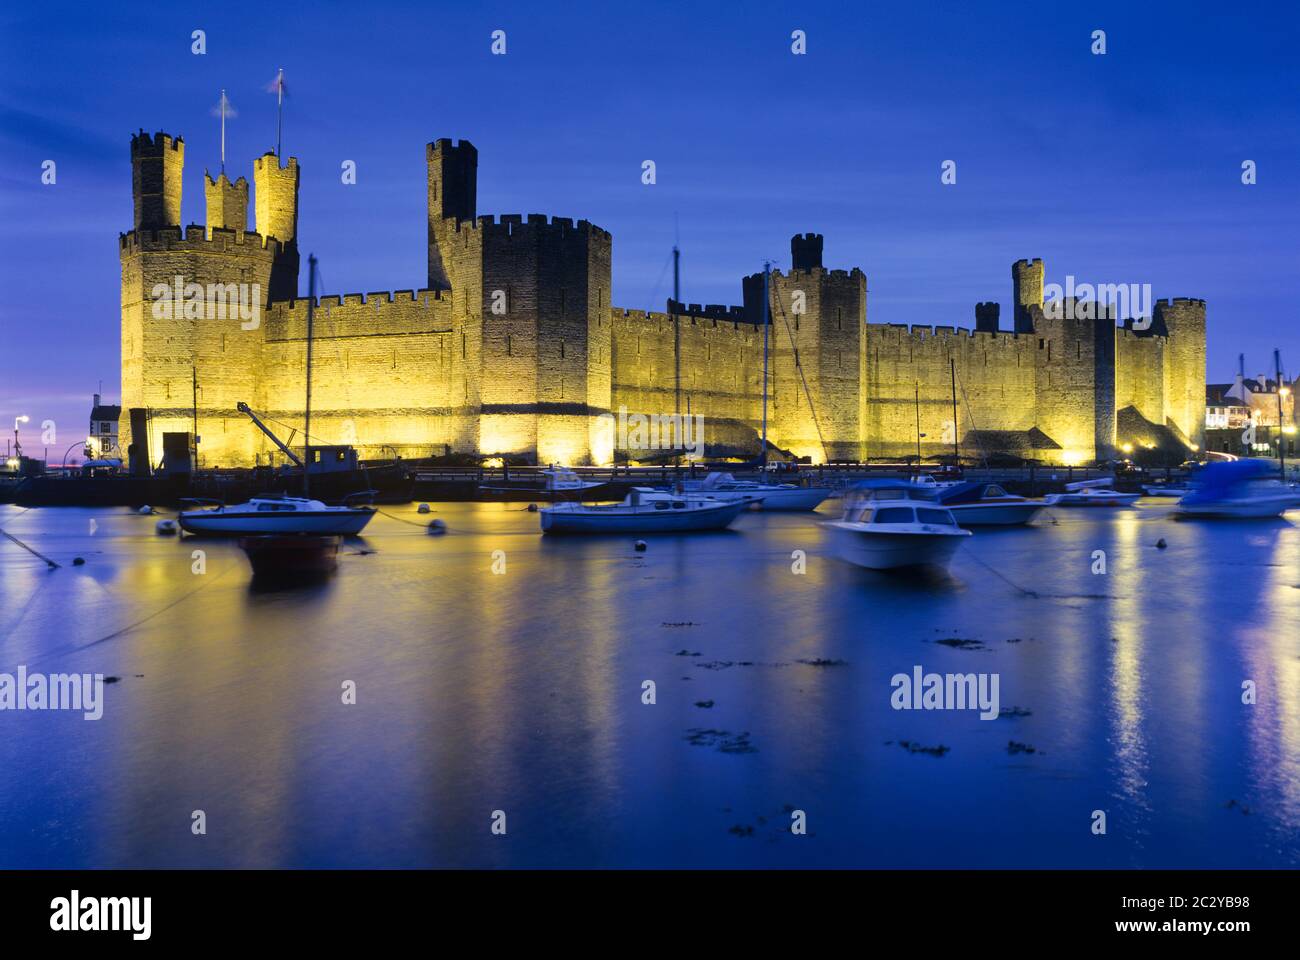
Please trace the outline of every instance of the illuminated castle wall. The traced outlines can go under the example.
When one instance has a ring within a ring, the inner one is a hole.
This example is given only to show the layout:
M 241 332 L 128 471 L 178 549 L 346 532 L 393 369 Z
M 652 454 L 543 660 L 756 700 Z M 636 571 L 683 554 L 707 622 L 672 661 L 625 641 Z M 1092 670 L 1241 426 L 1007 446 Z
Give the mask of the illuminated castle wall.
M 316 443 L 352 443 L 368 458 L 456 453 L 521 456 L 538 462 L 609 463 L 617 456 L 609 413 L 703 415 L 706 443 L 718 450 L 755 453 L 762 419 L 763 275 L 743 277 L 741 306 L 669 304 L 664 313 L 620 309 L 611 303 L 611 235 L 587 221 L 540 215 L 477 215 L 477 151 L 469 142 L 442 140 L 427 145 L 428 275 L 424 289 L 321 297 L 314 313 L 312 435 Z M 1110 456 L 1127 437 L 1200 444 L 1204 419 L 1205 313 L 1203 300 L 1159 301 L 1150 328 L 1117 327 L 1113 318 L 1063 320 L 1044 310 L 1042 260 L 1013 265 L 1012 330 L 1000 329 L 998 304 L 977 304 L 975 330 L 866 323 L 866 278 L 861 270 L 827 270 L 822 263 L 823 237 L 808 233 L 792 238 L 791 268 L 769 274 L 769 440 L 813 462 L 915 455 L 919 428 L 923 456 L 949 453 L 955 433 L 965 456 L 1002 452 L 1063 464 Z M 298 163 L 267 153 L 253 164 L 254 233 L 247 231 L 248 181 L 204 176 L 207 226 L 179 227 L 184 145 L 180 138 L 142 132 L 131 139 L 135 228 L 121 237 L 123 447 L 130 443 L 129 409 L 149 408 L 152 458 L 157 463 L 163 432 L 197 430 L 202 466 L 246 466 L 282 457 L 235 407 L 242 400 L 264 415 L 291 446 L 302 446 L 307 301 L 299 298 Z M 210 285 L 257 286 L 258 320 L 212 317 Z M 159 316 L 158 291 L 178 280 L 209 302 Z M 959 413 L 953 418 L 950 360 L 955 362 Z

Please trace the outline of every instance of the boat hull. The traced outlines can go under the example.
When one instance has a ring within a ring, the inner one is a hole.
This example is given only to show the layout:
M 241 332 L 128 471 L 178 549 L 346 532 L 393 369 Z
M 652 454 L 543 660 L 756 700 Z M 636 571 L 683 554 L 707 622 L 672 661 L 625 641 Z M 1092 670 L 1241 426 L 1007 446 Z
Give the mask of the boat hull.
M 1040 502 L 1030 502 L 982 503 L 978 502 L 969 504 L 945 504 L 961 527 L 982 526 L 1023 525 L 1030 522 L 1047 505 Z
M 347 536 L 359 534 L 372 518 L 374 510 L 335 510 L 304 515 L 302 511 L 279 513 L 232 513 L 208 510 L 182 512 L 178 517 L 180 525 L 185 532 L 196 535 L 219 536 L 293 535 L 297 534 Z
M 1131 506 L 1140 498 L 1140 494 L 1132 494 L 1118 493 L 1103 495 L 1085 495 L 1067 493 L 1052 495 L 1044 499 L 1047 505 L 1065 507 L 1116 507 Z
M 238 544 L 248 557 L 255 578 L 288 578 L 326 574 L 337 568 L 337 557 L 340 538 L 336 536 L 300 535 L 258 535 L 239 538 Z
M 540 512 L 541 531 L 545 534 L 650 534 L 691 532 L 723 529 L 729 526 L 752 501 L 690 507 L 684 510 L 660 509 L 644 505 L 629 509 L 620 506 L 579 510 L 567 510 L 560 508 L 543 508 Z
M 1258 519 L 1279 517 L 1287 510 L 1297 505 L 1295 498 L 1289 495 L 1284 496 L 1217 500 L 1194 503 L 1180 502 L 1176 509 L 1176 515 L 1183 518 L 1196 519 Z
M 846 562 L 869 569 L 882 570 L 932 566 L 946 568 L 965 537 L 958 533 L 913 533 L 869 531 L 854 523 L 833 522 L 826 525 L 832 529 L 838 556 Z

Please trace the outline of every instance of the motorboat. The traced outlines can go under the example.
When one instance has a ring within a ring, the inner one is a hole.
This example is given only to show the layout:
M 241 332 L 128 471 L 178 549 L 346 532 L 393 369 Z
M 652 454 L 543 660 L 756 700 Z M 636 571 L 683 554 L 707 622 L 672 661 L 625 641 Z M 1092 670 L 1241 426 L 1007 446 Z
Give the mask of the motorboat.
M 1262 460 L 1247 459 L 1235 461 L 1211 463 L 1200 473 L 1193 491 L 1179 501 L 1175 513 L 1180 518 L 1261 518 L 1278 517 L 1288 509 L 1300 507 L 1300 498 L 1290 486 L 1274 476 L 1275 467 Z
M 178 517 L 181 529 L 190 534 L 251 536 L 308 534 L 317 535 L 358 535 L 376 512 L 371 506 L 329 506 L 315 499 L 287 497 L 255 497 L 241 504 L 182 510 Z
M 647 534 L 689 532 L 724 529 L 758 499 L 720 500 L 698 496 L 677 496 L 634 488 L 620 504 L 585 504 L 574 502 L 560 503 L 539 509 L 541 529 L 544 534 Z
M 781 511 L 813 511 L 834 492 L 829 487 L 805 487 L 792 484 L 776 484 L 737 480 L 732 474 L 723 472 L 711 472 L 701 481 L 684 480 L 677 486 L 677 492 L 684 494 L 701 494 L 722 501 L 761 498 L 758 509 Z
M 509 500 L 532 499 L 559 501 L 596 500 L 613 488 L 607 481 L 587 481 L 570 468 L 553 464 L 538 474 L 533 474 L 515 479 L 504 479 L 480 483 L 478 490 L 481 495 L 491 499 L 505 499 Z
M 1042 500 L 1034 500 L 1007 493 L 999 484 L 988 482 L 962 482 L 938 489 L 936 495 L 939 502 L 950 510 L 960 526 L 1007 525 L 1023 525 L 1029 523 L 1047 504 Z
M 1113 479 L 1096 479 L 1066 484 L 1064 493 L 1047 495 L 1044 499 L 1044 504 L 1049 506 L 1094 507 L 1120 507 L 1133 505 L 1140 498 L 1142 494 L 1119 492 L 1113 489 Z
M 879 570 L 928 566 L 945 568 L 963 540 L 973 534 L 959 527 L 952 511 L 938 502 L 933 491 L 902 481 L 877 480 L 864 482 L 845 493 L 843 518 L 822 524 L 830 531 L 841 559 L 859 566 Z
M 1192 492 L 1193 486 L 1180 483 L 1167 482 L 1148 484 L 1142 486 L 1146 496 L 1166 498 L 1181 498 Z

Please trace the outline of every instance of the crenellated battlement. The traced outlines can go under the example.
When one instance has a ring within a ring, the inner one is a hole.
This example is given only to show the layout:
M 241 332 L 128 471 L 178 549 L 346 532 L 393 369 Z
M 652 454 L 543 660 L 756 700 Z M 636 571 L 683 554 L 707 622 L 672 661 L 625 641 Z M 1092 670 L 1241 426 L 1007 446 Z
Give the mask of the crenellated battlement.
M 173 137 L 162 130 L 152 135 L 140 128 L 137 134 L 132 135 L 131 142 L 131 151 L 133 156 L 157 156 L 167 152 L 184 153 L 184 142 L 183 137 Z
M 533 213 L 528 215 L 517 214 L 483 215 L 477 217 L 474 226 L 486 236 L 495 237 L 505 236 L 509 238 L 551 234 L 566 240 L 572 234 L 595 238 L 608 243 L 613 241 L 609 232 L 585 220 L 574 221 L 572 218 Z M 466 225 L 463 221 L 459 229 Z
M 323 295 L 317 298 L 298 298 L 273 304 L 267 310 L 266 339 L 270 342 L 305 338 L 308 307 L 312 306 L 315 335 L 323 339 L 352 337 L 397 336 L 450 332 L 452 325 L 452 300 L 449 292 L 429 289 Z
M 718 321 L 736 323 L 748 323 L 743 306 L 712 304 L 702 306 L 698 304 L 685 304 L 669 299 L 667 314 L 684 318 L 713 320 Z
M 661 331 L 671 332 L 675 324 L 683 328 L 690 327 L 728 331 L 741 334 L 746 337 L 752 337 L 759 328 L 745 320 L 740 308 L 731 307 L 723 314 L 710 314 L 702 311 L 696 314 L 685 312 L 679 314 L 623 308 L 613 308 L 611 312 L 613 319 L 633 325 L 641 325 Z
M 119 234 L 119 252 L 122 257 L 151 252 L 192 252 L 215 253 L 237 252 L 246 254 L 255 250 L 266 251 L 270 258 L 280 252 L 283 245 L 273 238 L 264 237 L 255 232 L 221 228 L 214 228 L 210 232 L 204 226 L 193 224 L 184 227 L 163 227 L 155 229 L 134 230 Z

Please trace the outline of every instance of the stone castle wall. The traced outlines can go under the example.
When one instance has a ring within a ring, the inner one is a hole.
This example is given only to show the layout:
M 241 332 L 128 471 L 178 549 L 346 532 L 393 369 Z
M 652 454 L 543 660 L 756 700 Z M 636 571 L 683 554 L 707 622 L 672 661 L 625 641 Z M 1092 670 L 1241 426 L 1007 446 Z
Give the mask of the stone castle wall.
M 754 455 L 763 421 L 763 274 L 742 278 L 742 306 L 670 305 L 666 313 L 623 310 L 611 304 L 611 235 L 588 221 L 541 215 L 477 215 L 477 151 L 466 141 L 439 140 L 428 145 L 429 276 L 426 289 L 319 298 L 314 313 L 312 438 L 316 443 L 351 443 L 366 457 L 416 457 L 455 452 L 582 464 L 622 459 L 610 414 L 703 415 L 708 445 L 731 454 Z M 1113 320 L 1061 320 L 1043 313 L 1043 261 L 1013 264 L 1012 330 L 998 330 L 998 304 L 977 306 L 978 330 L 867 323 L 866 278 L 862 271 L 823 268 L 821 235 L 794 236 L 791 269 L 769 273 L 767 432 L 773 445 L 816 461 L 906 457 L 916 454 L 919 410 L 922 455 L 949 455 L 955 437 L 965 457 L 1004 451 L 1058 463 L 1110 456 L 1118 442 L 1116 410 L 1132 406 L 1146 419 L 1199 442 L 1204 413 L 1205 302 L 1160 300 L 1150 332 L 1117 329 Z M 136 228 L 121 238 L 123 434 L 129 444 L 129 410 L 141 406 L 151 410 L 151 454 L 157 463 L 163 432 L 193 430 L 195 377 L 201 464 L 236 466 L 282 459 L 282 455 L 234 406 L 244 400 L 293 446 L 302 446 L 307 301 L 298 297 L 298 163 L 269 154 L 255 160 L 253 175 L 256 233 L 246 232 L 248 183 L 205 177 L 208 227 L 178 227 L 183 141 L 143 132 L 132 140 Z M 258 324 L 154 316 L 152 290 L 180 275 L 188 283 L 257 284 L 266 305 Z M 954 417 L 951 378 L 954 365 L 959 397 Z

